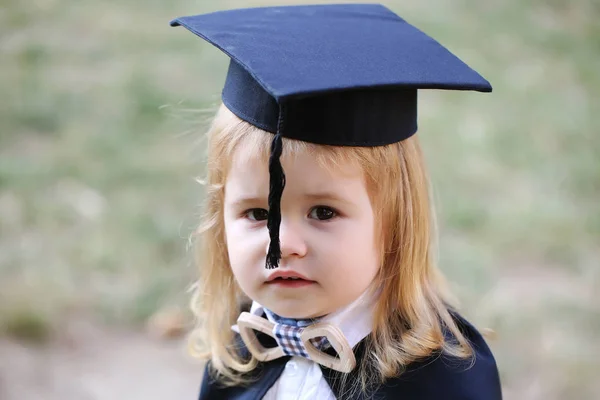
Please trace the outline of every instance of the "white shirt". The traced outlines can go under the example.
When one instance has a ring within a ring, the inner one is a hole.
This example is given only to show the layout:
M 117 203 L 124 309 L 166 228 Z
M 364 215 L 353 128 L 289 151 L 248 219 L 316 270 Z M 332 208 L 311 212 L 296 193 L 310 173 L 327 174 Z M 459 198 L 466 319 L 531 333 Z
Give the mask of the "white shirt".
M 262 400 L 335 400 L 335 396 L 323 376 L 319 364 L 300 356 L 293 356 L 286 364 L 284 370 L 278 379 L 265 395 Z M 374 298 L 369 296 L 368 290 L 351 304 L 335 312 L 324 317 L 321 321 L 332 323 L 341 329 L 351 347 L 355 346 L 372 331 L 372 317 L 374 305 Z M 257 315 L 263 315 L 263 308 L 258 302 L 253 302 L 250 313 Z M 237 331 L 237 325 L 232 328 Z

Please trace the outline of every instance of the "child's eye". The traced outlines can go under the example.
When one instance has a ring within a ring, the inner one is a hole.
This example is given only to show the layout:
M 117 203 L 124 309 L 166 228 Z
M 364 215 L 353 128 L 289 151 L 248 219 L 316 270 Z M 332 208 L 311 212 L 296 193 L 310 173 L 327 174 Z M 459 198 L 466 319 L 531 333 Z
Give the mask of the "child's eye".
M 337 216 L 337 212 L 333 209 L 329 207 L 323 206 L 317 206 L 310 210 L 309 217 L 312 218 L 319 220 L 328 220 Z
M 267 220 L 268 216 L 268 211 L 264 209 L 254 208 L 256 209 L 251 209 L 244 212 L 244 216 L 251 220 L 256 221 L 260 221 Z

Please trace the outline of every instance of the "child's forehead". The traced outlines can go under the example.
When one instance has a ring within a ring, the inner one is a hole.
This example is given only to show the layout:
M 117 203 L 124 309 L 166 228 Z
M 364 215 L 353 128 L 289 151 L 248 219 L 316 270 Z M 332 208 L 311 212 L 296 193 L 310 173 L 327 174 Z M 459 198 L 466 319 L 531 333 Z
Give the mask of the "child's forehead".
M 346 177 L 362 173 L 362 168 L 358 158 L 349 147 L 338 147 L 321 145 L 290 140 L 284 141 L 282 154 L 280 160 L 284 170 L 293 166 L 305 167 L 307 172 L 318 170 L 326 172 L 329 177 L 341 176 Z M 231 158 L 231 163 L 235 168 L 244 169 L 254 172 L 263 172 L 268 173 L 268 169 L 270 153 L 269 142 L 259 143 L 248 141 L 242 141 L 233 152 Z
M 326 162 L 320 161 L 318 156 L 309 152 L 289 153 L 281 158 L 281 162 L 286 182 L 283 192 L 283 198 L 292 199 L 333 199 L 350 198 L 368 187 L 363 170 L 356 164 L 351 162 L 335 163 L 330 159 Z M 241 151 L 236 155 L 233 163 L 225 178 L 225 184 L 228 201 L 237 203 L 242 199 L 266 199 L 271 185 L 269 169 L 267 160 L 259 154 L 251 154 Z

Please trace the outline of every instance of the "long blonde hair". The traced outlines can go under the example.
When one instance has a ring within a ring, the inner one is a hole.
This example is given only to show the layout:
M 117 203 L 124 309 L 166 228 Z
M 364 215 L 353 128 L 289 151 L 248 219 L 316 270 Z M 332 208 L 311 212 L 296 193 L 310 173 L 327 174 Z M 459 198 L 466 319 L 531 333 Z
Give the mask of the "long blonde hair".
M 434 220 L 429 197 L 429 184 L 418 139 L 414 136 L 399 143 L 376 147 L 343 147 L 318 145 L 284 138 L 283 156 L 309 152 L 325 167 L 332 168 L 345 162 L 355 162 L 362 168 L 376 218 L 381 227 L 379 240 L 382 264 L 375 280 L 381 293 L 374 311 L 374 324 L 372 332 L 365 341 L 365 356 L 359 367 L 360 378 L 355 390 L 366 390 L 370 385 L 382 383 L 388 378 L 397 376 L 412 362 L 440 351 L 461 358 L 472 357 L 473 352 L 468 342 L 457 327 L 448 310 L 450 302 L 443 279 L 433 260 L 433 240 L 436 236 Z M 231 327 L 237 319 L 244 296 L 235 279 L 229 264 L 225 238 L 223 214 L 224 186 L 235 150 L 241 146 L 247 156 L 256 156 L 268 159 L 272 135 L 240 119 L 222 105 L 217 114 L 208 133 L 208 160 L 206 181 L 206 201 L 201 225 L 197 232 L 197 260 L 201 271 L 191 306 L 197 319 L 197 328 L 189 338 L 192 355 L 210 361 L 211 371 L 224 385 L 238 385 L 246 382 L 245 374 L 256 367 L 258 361 L 242 359 L 237 352 Z M 445 339 L 444 329 L 454 337 L 452 343 Z

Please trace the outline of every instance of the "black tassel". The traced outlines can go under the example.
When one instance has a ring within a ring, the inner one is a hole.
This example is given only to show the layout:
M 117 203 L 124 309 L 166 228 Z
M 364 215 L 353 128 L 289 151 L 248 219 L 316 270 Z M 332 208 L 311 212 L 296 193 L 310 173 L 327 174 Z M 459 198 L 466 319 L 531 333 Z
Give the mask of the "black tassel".
M 269 207 L 267 224 L 270 238 L 270 242 L 265 267 L 268 269 L 273 269 L 278 267 L 278 263 L 281 257 L 281 253 L 279 235 L 281 220 L 281 208 L 280 204 L 282 195 L 285 185 L 285 175 L 280 161 L 280 157 L 282 153 L 282 138 L 280 134 L 276 134 L 272 142 L 271 148 L 271 152 L 269 160 L 270 188 L 268 199 L 268 205 Z

